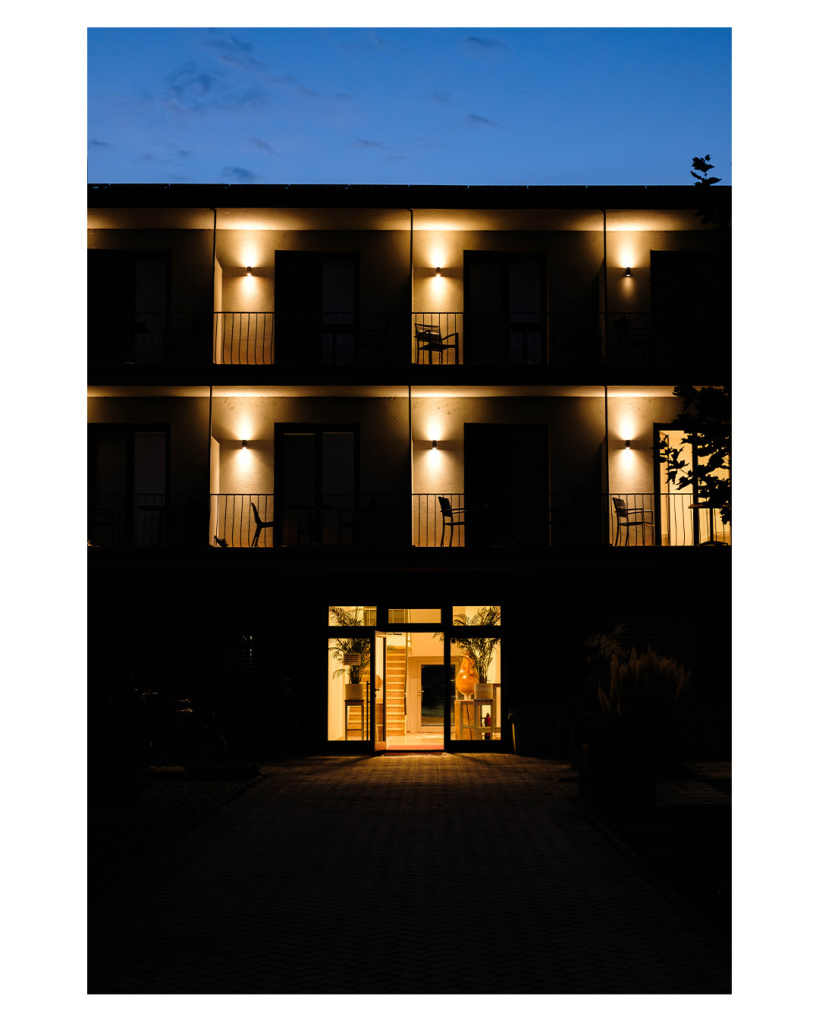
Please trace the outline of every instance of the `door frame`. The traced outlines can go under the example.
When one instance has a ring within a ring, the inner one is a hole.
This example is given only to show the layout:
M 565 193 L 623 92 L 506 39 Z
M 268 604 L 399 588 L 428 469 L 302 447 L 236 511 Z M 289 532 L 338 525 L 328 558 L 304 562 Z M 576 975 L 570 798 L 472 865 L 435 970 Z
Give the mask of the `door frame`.
M 370 736 L 365 740 L 327 740 L 327 680 L 324 684 L 324 748 L 328 755 L 386 754 L 386 722 L 383 745 L 376 739 L 375 716 L 375 642 L 384 637 L 386 655 L 386 641 L 390 634 L 411 632 L 420 633 L 440 633 L 443 637 L 443 666 L 445 673 L 446 698 L 444 702 L 443 735 L 443 750 L 450 753 L 487 752 L 505 752 L 508 747 L 508 724 L 501 712 L 499 725 L 501 729 L 500 740 L 488 743 L 484 740 L 456 740 L 451 738 L 454 723 L 452 719 L 451 679 L 454 658 L 463 656 L 453 652 L 453 641 L 460 637 L 481 636 L 485 631 L 478 628 L 453 626 L 453 605 L 433 605 L 440 608 L 442 620 L 438 623 L 389 623 L 388 618 L 389 603 L 376 603 L 376 626 L 344 627 L 325 625 L 323 632 L 325 646 L 332 637 L 365 637 L 370 640 L 371 660 L 369 691 L 370 713 Z M 501 638 L 501 650 L 503 646 L 503 626 L 496 626 L 491 630 Z M 386 700 L 386 671 L 384 681 L 384 695 Z M 508 703 L 508 697 L 504 697 L 504 708 Z
M 659 461 L 660 443 L 660 433 L 672 430 L 682 430 L 669 423 L 661 422 L 654 422 L 653 427 L 654 475 L 655 507 L 657 511 L 654 528 L 655 532 L 654 541 L 655 545 L 660 545 L 662 536 L 661 524 L 662 508 L 661 504 L 662 494 L 661 467 L 662 463 Z M 700 546 L 700 530 L 699 515 L 695 513 L 692 517 L 692 540 L 693 546 Z M 698 464 L 697 445 L 692 445 L 691 457 L 695 482 Z M 692 486 L 692 504 L 698 501 L 696 486 L 696 482 Z M 679 494 L 684 492 L 675 491 Z
M 498 313 L 502 319 L 504 336 L 502 341 L 503 365 L 512 366 L 545 366 L 549 364 L 549 347 L 548 314 L 549 303 L 548 282 L 548 254 L 545 250 L 531 252 L 463 249 L 464 343 L 464 362 L 468 363 L 468 343 L 469 337 L 468 326 L 472 320 L 471 311 L 469 307 L 472 283 L 472 266 L 482 258 L 487 262 L 495 262 L 502 266 L 501 285 L 502 308 Z M 512 363 L 510 359 L 510 341 L 511 325 L 509 305 L 509 279 L 508 270 L 509 264 L 516 261 L 538 263 L 540 267 L 541 306 L 540 310 L 541 358 L 539 363 Z
M 275 546 L 281 548 L 282 544 L 282 529 L 287 498 L 286 493 L 278 484 L 277 467 L 283 464 L 282 451 L 284 443 L 284 437 L 287 433 L 318 434 L 338 432 L 354 434 L 354 476 L 353 491 L 354 507 L 358 507 L 360 496 L 360 422 L 351 423 L 306 423 L 276 422 L 274 426 L 274 462 L 273 466 L 274 480 L 274 519 L 276 523 L 274 530 Z M 318 489 L 315 494 L 316 499 L 321 497 L 321 472 L 322 466 L 321 445 L 317 443 L 314 453 L 314 474 Z

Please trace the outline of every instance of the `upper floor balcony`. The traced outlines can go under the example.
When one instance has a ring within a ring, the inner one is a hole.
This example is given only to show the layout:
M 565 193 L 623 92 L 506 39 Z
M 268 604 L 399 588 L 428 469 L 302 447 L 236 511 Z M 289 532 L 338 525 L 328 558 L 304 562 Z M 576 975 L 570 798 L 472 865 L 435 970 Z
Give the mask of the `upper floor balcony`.
M 98 366 L 370 367 L 427 367 L 432 380 L 440 367 L 649 367 L 668 370 L 705 359 L 715 360 L 715 337 L 728 337 L 728 325 L 717 315 L 694 322 L 685 310 L 647 311 L 620 310 L 598 313 L 524 311 L 511 313 L 444 312 L 432 309 L 407 312 L 310 312 L 238 311 L 207 313 L 147 310 L 125 311 L 88 311 L 88 362 Z
M 296 550 L 365 549 L 396 550 L 408 548 L 532 551 L 551 548 L 566 549 L 731 546 L 731 524 L 723 522 L 719 510 L 697 501 L 691 493 L 521 494 L 511 497 L 488 492 L 415 493 L 406 497 L 387 493 L 225 493 L 197 496 L 160 493 L 119 493 L 91 493 L 88 502 L 88 540 L 93 547 L 143 549 L 212 547 L 242 549 Z
M 263 367 L 405 367 L 414 384 L 418 371 L 452 380 L 453 368 L 535 367 L 662 368 L 727 365 L 730 351 L 730 270 L 726 239 L 701 222 L 693 189 L 454 189 L 230 188 L 112 188 L 92 189 L 89 219 L 89 359 L 99 379 L 106 367 L 235 367 L 252 374 Z M 105 207 L 118 198 L 126 205 Z

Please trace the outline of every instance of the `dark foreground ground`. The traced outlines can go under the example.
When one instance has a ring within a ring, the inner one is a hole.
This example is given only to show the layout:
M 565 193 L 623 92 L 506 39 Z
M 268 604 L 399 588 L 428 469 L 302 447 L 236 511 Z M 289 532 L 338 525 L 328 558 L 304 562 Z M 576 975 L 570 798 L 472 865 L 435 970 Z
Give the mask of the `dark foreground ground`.
M 192 783 L 180 772 L 155 772 L 124 808 L 106 801 L 92 804 L 90 839 L 89 989 L 90 993 L 720 993 L 730 991 L 726 930 L 730 774 L 725 765 L 692 766 L 692 777 L 660 785 L 657 808 L 647 812 L 597 810 L 591 819 L 567 764 L 501 754 L 374 758 L 307 758 L 263 767 L 264 778 L 250 785 L 239 782 Z M 210 815 L 207 808 L 233 796 Z

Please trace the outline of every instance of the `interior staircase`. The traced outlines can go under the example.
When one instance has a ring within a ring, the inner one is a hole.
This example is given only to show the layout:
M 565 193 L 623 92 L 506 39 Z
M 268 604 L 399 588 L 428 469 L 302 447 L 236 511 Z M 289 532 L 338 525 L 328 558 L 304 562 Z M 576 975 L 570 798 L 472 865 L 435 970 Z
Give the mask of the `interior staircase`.
M 403 646 L 394 650 L 387 649 L 386 678 L 385 682 L 386 718 L 386 737 L 403 737 L 406 733 L 405 694 L 406 682 L 406 651 Z

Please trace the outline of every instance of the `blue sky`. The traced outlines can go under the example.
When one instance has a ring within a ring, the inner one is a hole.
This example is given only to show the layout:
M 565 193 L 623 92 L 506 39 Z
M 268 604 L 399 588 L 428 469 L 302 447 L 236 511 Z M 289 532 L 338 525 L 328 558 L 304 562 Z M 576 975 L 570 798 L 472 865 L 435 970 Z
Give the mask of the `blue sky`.
M 708 153 L 725 185 L 731 182 L 731 31 L 717 28 L 219 28 L 93 28 L 88 31 L 88 181 L 93 182 L 219 182 L 461 184 L 691 184 L 691 157 Z

